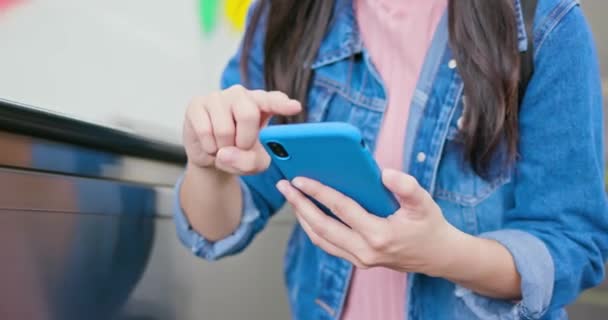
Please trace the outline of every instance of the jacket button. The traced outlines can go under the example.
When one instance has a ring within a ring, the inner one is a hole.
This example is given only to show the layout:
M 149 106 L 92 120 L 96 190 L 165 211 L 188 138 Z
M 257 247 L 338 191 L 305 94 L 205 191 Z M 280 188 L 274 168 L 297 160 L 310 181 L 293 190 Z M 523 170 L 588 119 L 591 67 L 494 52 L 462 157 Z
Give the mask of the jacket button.
M 460 130 L 464 129 L 463 128 L 464 122 L 464 118 L 461 116 L 462 117 L 458 118 L 457 123 L 457 128 Z
M 451 69 L 455 69 L 457 67 L 457 63 L 456 60 L 453 59 L 449 61 L 448 66 Z
M 426 159 L 426 154 L 424 152 L 420 152 L 417 154 L 417 158 L 416 158 L 419 163 L 421 163 L 425 161 Z

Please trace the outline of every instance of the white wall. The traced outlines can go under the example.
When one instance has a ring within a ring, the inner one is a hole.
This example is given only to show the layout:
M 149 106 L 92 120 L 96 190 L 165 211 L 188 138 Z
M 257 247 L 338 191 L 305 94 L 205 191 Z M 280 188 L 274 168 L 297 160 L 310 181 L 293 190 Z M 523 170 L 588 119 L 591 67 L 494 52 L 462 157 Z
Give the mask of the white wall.
M 218 88 L 220 72 L 237 45 L 240 35 L 224 25 L 213 35 L 203 35 L 199 26 L 197 0 L 25 0 L 0 14 L 0 97 L 48 108 L 92 121 L 115 125 L 135 127 L 135 131 L 176 142 L 180 140 L 179 133 L 184 110 L 191 97 Z

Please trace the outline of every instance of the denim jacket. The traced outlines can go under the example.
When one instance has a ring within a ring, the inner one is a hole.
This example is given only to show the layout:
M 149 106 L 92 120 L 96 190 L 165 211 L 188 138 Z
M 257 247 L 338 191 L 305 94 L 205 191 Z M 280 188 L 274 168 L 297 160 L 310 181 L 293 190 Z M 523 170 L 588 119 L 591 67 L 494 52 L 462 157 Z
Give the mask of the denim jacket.
M 518 161 L 509 169 L 491 170 L 490 179 L 482 179 L 463 163 L 463 146 L 459 138 L 459 120 L 466 105 L 461 78 L 449 47 L 446 17 L 440 23 L 425 61 L 412 103 L 404 148 L 404 166 L 434 198 L 448 221 L 464 232 L 497 241 L 506 247 L 512 255 L 521 278 L 522 300 L 507 301 L 488 298 L 443 279 L 415 273 L 408 274 L 407 302 L 408 319 L 566 319 L 565 305 L 574 301 L 580 292 L 601 282 L 604 276 L 604 264 L 608 251 L 608 211 L 604 183 L 602 104 L 599 68 L 591 32 L 576 0 L 539 0 L 533 34 L 526 34 L 519 0 L 514 0 L 517 15 L 519 49 L 527 50 L 528 37 L 533 37 L 535 72 L 528 86 L 519 114 L 520 137 Z M 334 19 L 313 63 L 314 75 L 308 95 L 308 121 L 341 121 L 351 123 L 360 129 L 367 145 L 373 150 L 386 105 L 386 90 L 366 51 L 356 26 L 351 0 L 337 0 L 335 6 Z M 289 241 L 283 268 L 293 319 L 340 319 L 353 267 L 349 262 L 330 255 L 313 245 L 300 226 L 296 225 Z M 180 240 L 196 255 L 211 260 L 238 253 L 247 247 L 285 201 L 274 185 L 282 176 L 272 164 L 268 170 L 258 175 L 241 177 L 241 188 L 244 201 L 241 225 L 233 234 L 213 244 L 192 230 L 176 198 L 175 219 Z M 226 67 L 220 84 L 225 88 L 242 82 L 238 62 L 242 54 L 250 55 L 248 88 L 263 89 L 263 43 L 264 23 L 263 18 L 255 35 L 252 50 L 245 53 L 239 50 Z

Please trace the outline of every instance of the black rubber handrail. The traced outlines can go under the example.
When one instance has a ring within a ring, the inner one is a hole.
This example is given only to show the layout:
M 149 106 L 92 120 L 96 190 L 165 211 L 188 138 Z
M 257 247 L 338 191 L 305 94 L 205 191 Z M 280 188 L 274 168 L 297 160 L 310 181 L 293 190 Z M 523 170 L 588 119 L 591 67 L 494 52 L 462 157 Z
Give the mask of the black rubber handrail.
M 186 160 L 185 152 L 181 146 L 144 137 L 100 125 L 79 120 L 31 106 L 6 100 L 0 98 L 0 130 L 61 142 L 73 144 L 101 151 L 180 164 L 184 164 Z

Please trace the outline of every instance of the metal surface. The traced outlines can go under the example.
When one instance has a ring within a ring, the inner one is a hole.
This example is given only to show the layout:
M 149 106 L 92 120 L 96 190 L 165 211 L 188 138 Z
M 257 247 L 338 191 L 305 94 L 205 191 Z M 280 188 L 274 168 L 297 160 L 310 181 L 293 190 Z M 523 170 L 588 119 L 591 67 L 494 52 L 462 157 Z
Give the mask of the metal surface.
M 166 209 L 158 206 L 158 188 L 110 180 L 105 180 L 0 168 L 0 272 L 0 319 L 38 320 L 115 319 L 185 319 L 288 319 L 288 311 L 282 284 L 281 258 L 292 220 L 287 213 L 270 225 L 267 230 L 245 254 L 217 263 L 209 264 L 195 257 L 178 242 L 172 220 L 162 215 Z
M 102 152 L 1 132 L 0 137 L 0 165 L 13 167 L 0 168 L 0 280 L 0 319 L 112 319 L 118 316 L 146 268 L 153 243 L 155 217 L 170 216 L 172 192 L 170 186 L 175 179 L 178 166 L 158 163 L 153 167 L 161 172 L 150 172 L 151 177 L 131 173 L 125 163 L 146 164 L 151 161 L 108 154 Z
M 55 141 L 21 135 L 0 130 L 0 166 L 88 177 L 125 181 L 162 186 L 173 186 L 178 176 L 182 173 L 183 167 L 182 163 L 169 162 L 108 152 Z
M 282 281 L 281 264 L 284 246 L 290 227 L 272 224 L 246 252 L 236 257 L 210 264 L 195 257 L 178 242 L 171 219 L 154 219 L 132 216 L 107 216 L 37 211 L 0 210 L 0 320 L 106 320 L 110 319 L 131 320 L 204 320 L 245 319 L 252 320 L 289 319 L 289 313 Z
M 154 229 L 154 220 L 144 216 L 133 215 L 115 215 L 111 216 L 42 211 L 14 210 L 0 209 L 0 280 L 2 284 L 0 291 L 0 319 L 39 320 L 114 319 L 118 317 L 146 268 L 153 243 Z M 131 205 L 134 213 L 144 209 L 134 202 L 124 201 Z

